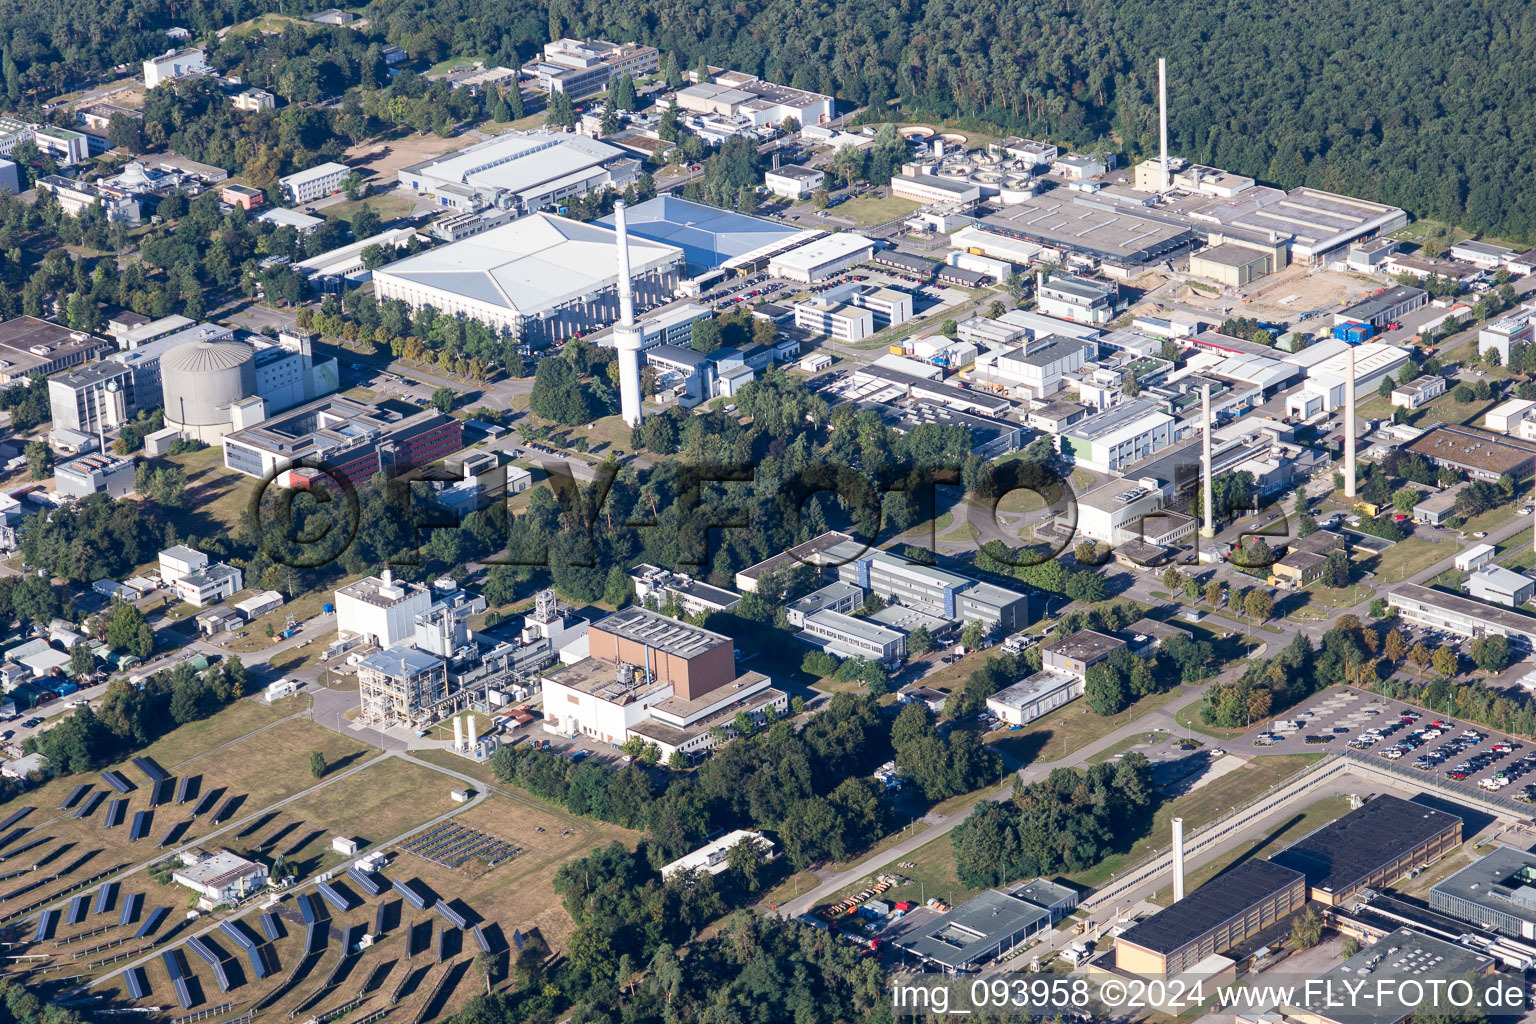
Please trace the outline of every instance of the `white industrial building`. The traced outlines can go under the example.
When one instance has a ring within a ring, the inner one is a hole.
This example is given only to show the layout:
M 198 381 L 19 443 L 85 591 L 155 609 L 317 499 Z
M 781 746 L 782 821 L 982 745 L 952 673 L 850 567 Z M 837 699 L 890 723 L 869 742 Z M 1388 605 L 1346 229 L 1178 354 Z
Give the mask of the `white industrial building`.
M 312 338 L 307 335 L 282 332 L 275 343 L 260 338 L 255 344 L 238 341 L 198 328 L 184 332 L 197 339 L 171 347 L 154 364 L 154 350 L 138 349 L 142 359 L 129 365 L 142 365 L 146 373 L 158 372 L 166 424 L 177 428 L 183 435 L 213 443 L 232 431 L 257 424 L 273 414 L 334 390 L 339 380 L 336 359 L 312 360 Z
M 853 232 L 838 232 L 820 238 L 773 257 L 768 265 L 770 275 L 806 284 L 818 283 L 840 273 L 844 270 L 871 257 L 875 245 L 871 239 Z
M 815 334 L 831 337 L 846 342 L 860 342 L 875 332 L 873 311 L 846 303 L 832 301 L 820 298 L 794 303 L 794 322 L 797 327 Z
M 243 589 L 243 574 L 239 568 L 223 563 L 211 563 L 176 580 L 172 587 L 182 600 L 196 607 L 201 607 L 227 599 Z
M 1005 388 L 1015 396 L 1039 401 L 1049 399 L 1061 391 L 1065 377 L 1083 368 L 1088 361 L 1097 355 L 1097 345 L 1053 334 L 1040 334 L 1014 348 L 992 350 L 976 356 L 973 374 L 977 379 Z
M 139 407 L 134 391 L 132 374 L 127 368 L 110 361 L 86 365 L 48 379 L 48 387 L 51 415 L 54 429 L 69 429 L 91 434 L 117 429 L 132 418 Z
M 665 880 L 680 871 L 698 871 L 717 875 L 729 868 L 729 851 L 740 843 L 747 842 L 760 848 L 764 861 L 773 857 L 774 843 L 758 832 L 746 830 L 735 830 L 688 854 L 662 867 L 660 876 Z
M 1077 500 L 1077 531 L 1084 537 L 1116 546 L 1131 540 L 1144 540 L 1139 529 L 1142 519 L 1162 507 L 1162 491 L 1136 486 L 1128 479 L 1116 479 L 1107 482 L 1081 495 Z
M 1041 313 L 1095 326 L 1104 324 L 1115 318 L 1124 307 L 1124 301 L 1120 296 L 1118 287 L 1114 282 L 1102 281 L 1066 273 L 1053 273 L 1042 278 L 1037 284 L 1037 307 Z
M 981 186 L 967 182 L 956 181 L 930 174 L 918 173 L 914 167 L 912 172 L 893 175 L 890 182 L 892 196 L 926 204 L 945 203 L 975 203 L 982 198 Z
M 1495 565 L 1485 564 L 1475 570 L 1468 576 L 1465 585 L 1468 594 L 1475 599 L 1509 607 L 1517 607 L 1529 601 L 1536 590 L 1536 580 L 1521 573 Z
M 1532 428 L 1536 428 L 1536 401 L 1517 399 L 1511 399 L 1490 410 L 1485 414 L 1484 426 L 1489 430 L 1508 435 L 1513 435 L 1528 439 L 1528 433 Z
M 381 648 L 387 648 L 415 636 L 416 617 L 430 610 L 432 603 L 430 591 L 423 585 L 395 580 L 388 569 L 381 576 L 369 577 L 338 589 L 335 593 L 337 631 L 340 637 L 356 636 Z
M 1287 413 L 1303 420 L 1322 412 L 1332 412 L 1343 407 L 1350 354 L 1341 353 L 1312 366 L 1302 387 L 1286 396 Z M 1367 342 L 1353 348 L 1355 384 L 1355 391 L 1358 401 L 1374 394 L 1382 380 L 1397 373 L 1410 358 L 1410 353 L 1398 347 L 1381 343 Z
M 607 188 L 622 190 L 638 178 L 641 164 L 624 150 L 604 142 L 569 133 L 542 130 L 530 132 L 510 132 L 466 148 L 399 170 L 399 185 L 416 193 L 431 195 L 442 208 L 471 212 L 493 207 L 529 214 Z
M 372 273 L 366 266 L 364 252 L 374 246 L 393 252 L 408 246 L 417 233 L 413 226 L 387 229 L 376 234 L 293 264 L 293 268 L 301 274 L 320 291 L 342 291 L 345 284 L 359 285 L 371 280 Z
M 285 202 L 296 204 L 307 202 L 332 194 L 340 189 L 342 181 L 351 171 L 347 166 L 336 162 L 327 162 L 314 167 L 279 178 L 280 195 Z
M 987 698 L 986 706 L 1000 721 L 1019 726 L 1027 724 L 1083 695 L 1085 686 L 1083 678 L 1070 673 L 1047 669 L 1009 686 Z
M 1480 328 L 1478 340 L 1478 350 L 1480 355 L 1493 351 L 1498 353 L 1501 363 L 1507 365 L 1511 347 L 1521 343 L 1530 343 L 1536 339 L 1536 309 L 1521 308 Z
M 212 72 L 203 49 L 194 47 L 168 52 L 156 58 L 146 59 L 142 62 L 144 87 L 151 90 L 164 82 L 192 75 L 208 74 Z
M 1173 443 L 1174 419 L 1151 400 L 1143 398 L 1134 400 L 1079 421 L 1060 434 L 1059 449 L 1064 458 L 1070 459 L 1077 466 L 1102 472 L 1113 472 L 1151 455 Z
M 1456 556 L 1454 563 L 1455 570 L 1466 572 L 1472 572 L 1488 564 L 1494 558 L 1496 551 L 1495 546 L 1488 544 L 1479 544 L 1465 550 Z
M 112 354 L 107 358 L 124 366 L 130 375 L 133 402 L 140 409 L 153 409 L 164 405 L 162 382 L 161 360 L 166 354 L 183 345 L 194 342 L 234 341 L 234 329 L 210 323 L 195 323 L 183 317 L 169 317 L 144 327 L 145 333 L 149 333 L 157 324 L 181 321 L 182 325 L 157 336 L 136 340 L 132 346 L 125 345 L 124 350 Z
M 226 850 L 209 855 L 197 850 L 188 850 L 179 855 L 183 866 L 171 874 L 172 881 L 195 891 L 207 906 L 238 900 L 268 885 L 268 869 L 259 863 L 248 860 Z
M 1416 409 L 1428 403 L 1446 392 L 1448 384 L 1442 375 L 1422 375 L 1407 383 L 1397 385 L 1390 393 L 1390 403 L 1395 407 Z
M 678 90 L 673 101 L 679 110 L 702 117 L 740 123 L 747 129 L 779 125 L 787 118 L 793 118 L 800 126 L 817 125 L 832 119 L 835 101 L 829 96 L 774 84 L 737 72 L 725 72 L 714 76 L 715 82 L 692 85 Z
M 409 257 L 374 271 L 375 293 L 380 300 L 400 299 L 416 310 L 429 305 L 443 313 L 468 316 L 537 345 L 611 324 L 618 319 L 618 300 L 615 232 L 608 228 L 539 212 L 455 243 Z M 684 260 L 682 249 L 629 234 L 628 245 L 636 308 L 649 308 L 670 300 L 676 288 Z
M 135 486 L 135 460 L 130 457 L 121 457 L 107 453 L 93 452 L 55 467 L 55 492 L 63 497 L 83 498 L 98 493 L 105 493 L 114 499 L 133 493 Z
M 801 165 L 787 164 L 775 169 L 768 170 L 765 174 L 765 186 L 774 194 L 794 199 L 803 199 L 809 196 L 816 190 L 822 187 L 825 176 L 823 170 Z
M 209 563 L 208 555 L 184 545 L 175 545 L 159 552 L 158 557 L 161 578 L 165 583 L 173 585 L 181 579 L 206 567 Z

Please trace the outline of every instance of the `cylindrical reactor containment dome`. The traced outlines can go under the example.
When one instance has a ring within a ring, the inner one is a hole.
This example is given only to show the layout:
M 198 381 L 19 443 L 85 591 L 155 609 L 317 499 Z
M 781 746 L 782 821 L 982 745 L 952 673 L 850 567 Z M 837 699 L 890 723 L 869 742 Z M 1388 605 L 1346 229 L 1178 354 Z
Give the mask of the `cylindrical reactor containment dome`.
M 246 343 L 228 340 L 193 342 L 176 347 L 163 356 L 160 363 L 166 422 L 186 429 L 190 432 L 201 434 L 201 428 L 212 428 L 217 435 L 227 431 L 232 422 L 232 405 L 256 393 L 255 349 Z

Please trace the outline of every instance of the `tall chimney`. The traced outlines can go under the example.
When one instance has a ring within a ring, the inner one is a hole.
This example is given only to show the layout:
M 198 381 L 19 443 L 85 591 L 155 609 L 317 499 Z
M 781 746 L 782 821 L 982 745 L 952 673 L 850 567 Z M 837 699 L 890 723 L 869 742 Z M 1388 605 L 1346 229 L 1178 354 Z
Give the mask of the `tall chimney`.
M 1167 102 L 1166 59 L 1158 58 L 1159 91 L 1159 119 L 1161 178 L 1161 188 L 1166 191 L 1171 185 L 1171 177 L 1169 167 L 1167 122 Z
M 459 717 L 455 716 L 453 719 L 454 737 L 454 750 L 462 750 L 464 746 L 463 739 L 463 720 Z
M 1200 530 L 1200 536 L 1212 539 L 1215 535 L 1214 523 L 1212 467 L 1213 463 L 1212 446 L 1213 423 L 1211 405 L 1210 385 L 1208 383 L 1202 386 L 1202 462 L 1201 469 L 1203 500 L 1204 524 Z
M 1355 350 L 1352 345 L 1347 352 L 1345 389 L 1344 394 L 1345 410 L 1344 433 L 1344 461 L 1345 497 L 1352 500 L 1356 495 L 1356 435 Z
M 1184 848 L 1183 825 L 1182 817 L 1174 817 L 1172 821 L 1173 900 L 1176 903 L 1184 898 Z
M 618 254 L 618 289 L 620 305 L 620 322 L 613 327 L 614 346 L 619 355 L 621 414 L 626 424 L 632 427 L 638 426 L 642 418 L 639 354 L 643 342 L 642 333 L 635 323 L 630 264 L 627 243 L 626 206 L 621 199 L 615 203 L 614 215 Z

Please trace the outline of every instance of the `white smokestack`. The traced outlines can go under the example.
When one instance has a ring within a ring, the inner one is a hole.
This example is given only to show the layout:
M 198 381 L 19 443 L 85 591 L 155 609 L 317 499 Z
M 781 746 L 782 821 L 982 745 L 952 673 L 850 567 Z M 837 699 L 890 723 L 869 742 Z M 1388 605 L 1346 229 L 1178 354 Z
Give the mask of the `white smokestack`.
M 1212 539 L 1215 535 L 1213 505 L 1212 446 L 1213 421 L 1211 407 L 1210 384 L 1205 384 L 1202 388 L 1202 461 L 1201 467 L 1204 517 L 1204 524 L 1200 531 L 1201 536 Z
M 1356 494 L 1356 436 L 1355 351 L 1353 345 L 1348 349 L 1347 358 L 1345 388 L 1344 461 L 1345 495 L 1346 499 L 1353 499 Z
M 1174 817 L 1172 821 L 1173 896 L 1174 903 L 1181 901 L 1184 897 L 1184 849 L 1183 822 L 1181 817 Z
M 623 201 L 616 201 L 614 214 L 618 254 L 618 287 L 620 306 L 620 320 L 613 330 L 614 346 L 619 355 L 621 414 L 627 425 L 634 427 L 640 424 L 642 417 L 642 402 L 640 380 L 639 352 L 642 346 L 642 332 L 635 326 L 630 264 L 627 243 L 627 231 L 625 205 Z
M 1158 58 L 1159 91 L 1159 130 L 1160 140 L 1161 188 L 1166 191 L 1171 185 L 1171 178 L 1169 166 L 1167 121 L 1167 99 L 1166 62 L 1164 58 Z
M 478 746 L 477 726 L 476 719 L 472 713 L 467 720 L 467 750 L 473 751 Z
M 454 738 L 454 750 L 462 750 L 464 745 L 463 740 L 463 723 L 461 718 L 457 717 L 453 718 Z

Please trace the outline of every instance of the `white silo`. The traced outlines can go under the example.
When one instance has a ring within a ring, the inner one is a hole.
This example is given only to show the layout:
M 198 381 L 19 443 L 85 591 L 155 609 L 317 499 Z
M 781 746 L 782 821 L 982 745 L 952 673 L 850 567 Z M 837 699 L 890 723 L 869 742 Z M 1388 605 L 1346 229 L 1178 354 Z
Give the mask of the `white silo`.
M 642 404 L 639 355 L 643 342 L 643 333 L 635 323 L 630 265 L 627 241 L 626 206 L 622 200 L 615 203 L 614 218 L 618 256 L 618 288 L 620 304 L 620 321 L 612 329 L 614 347 L 619 356 L 621 413 L 625 423 L 631 427 L 639 426 L 642 418 Z
M 252 345 L 232 340 L 190 342 L 170 350 L 160 360 L 166 426 L 176 427 L 186 436 L 214 444 L 233 428 L 233 405 L 256 393 L 255 351 Z

